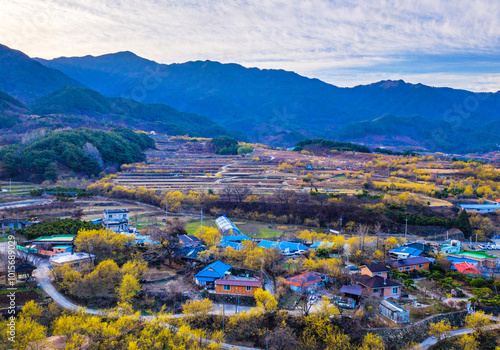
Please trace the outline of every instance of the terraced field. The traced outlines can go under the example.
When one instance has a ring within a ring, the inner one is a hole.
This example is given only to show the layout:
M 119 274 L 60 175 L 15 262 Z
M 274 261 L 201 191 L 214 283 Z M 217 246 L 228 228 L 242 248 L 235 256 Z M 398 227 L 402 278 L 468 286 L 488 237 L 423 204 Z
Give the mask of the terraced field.
M 39 186 L 31 183 L 19 182 L 14 182 L 10 183 L 9 181 L 0 181 L 0 187 L 3 189 L 0 193 L 0 202 L 5 202 L 9 201 L 13 199 L 18 199 L 23 198 L 29 196 L 30 190 L 34 189 L 39 188 Z
M 149 152 L 146 164 L 138 164 L 127 167 L 115 181 L 118 184 L 130 188 L 142 187 L 157 190 L 198 190 L 205 191 L 209 189 L 218 190 L 225 186 L 251 188 L 254 193 L 268 192 L 284 186 L 285 176 L 279 174 L 274 170 L 278 164 L 269 157 L 265 157 L 257 162 L 253 160 L 251 156 L 244 157 L 240 156 L 225 156 L 208 153 L 202 150 L 194 149 L 185 143 L 174 140 L 168 141 L 163 139 L 157 143 L 158 150 Z

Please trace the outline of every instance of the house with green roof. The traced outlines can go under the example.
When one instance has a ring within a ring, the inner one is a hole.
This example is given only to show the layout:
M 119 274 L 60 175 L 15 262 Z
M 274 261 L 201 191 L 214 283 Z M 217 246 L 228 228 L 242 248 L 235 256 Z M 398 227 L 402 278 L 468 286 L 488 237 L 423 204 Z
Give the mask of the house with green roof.
M 485 267 L 496 268 L 499 258 L 499 257 L 492 255 L 482 251 L 471 251 L 465 250 L 458 253 L 451 254 L 447 255 L 451 257 L 465 258 L 473 260 L 478 262 L 478 267 Z

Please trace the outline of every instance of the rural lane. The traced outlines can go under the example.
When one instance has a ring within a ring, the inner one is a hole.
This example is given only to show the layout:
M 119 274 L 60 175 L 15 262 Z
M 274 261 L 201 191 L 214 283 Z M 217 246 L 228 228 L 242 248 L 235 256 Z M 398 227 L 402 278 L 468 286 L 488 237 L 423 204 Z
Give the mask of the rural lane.
M 429 337 L 419 344 L 412 348 L 412 350 L 425 350 L 429 348 L 437 343 L 437 338 L 433 336 Z M 476 329 L 470 328 L 461 329 L 453 330 L 447 333 L 443 338 L 448 338 L 474 333 Z M 484 327 L 483 330 L 491 330 L 500 328 L 500 323 L 495 323 L 495 324 Z M 498 322 L 498 317 L 491 317 L 491 319 Z
M 51 282 L 49 264 L 48 260 L 43 260 L 37 267 L 33 274 L 43 290 L 60 306 L 63 308 L 75 311 L 82 310 L 86 313 L 93 315 L 106 315 L 105 311 L 81 307 L 73 303 L 67 299 L 55 289 Z M 222 349 L 258 350 L 262 349 L 248 347 L 238 346 L 226 343 L 220 343 Z M 154 316 L 141 316 L 141 319 L 145 321 L 152 321 L 157 318 Z M 170 316 L 174 318 L 182 318 L 189 315 L 177 314 Z M 216 315 L 218 313 L 216 309 L 215 311 Z

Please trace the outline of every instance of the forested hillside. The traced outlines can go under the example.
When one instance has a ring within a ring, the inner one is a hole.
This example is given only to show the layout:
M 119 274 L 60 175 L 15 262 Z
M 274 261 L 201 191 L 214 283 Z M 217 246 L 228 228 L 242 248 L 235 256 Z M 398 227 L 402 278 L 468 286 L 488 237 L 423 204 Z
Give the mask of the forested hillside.
M 95 176 L 105 169 L 117 169 L 123 164 L 145 161 L 144 150 L 155 147 L 154 140 L 144 133 L 137 133 L 123 128 L 107 131 L 80 128 L 80 129 L 56 131 L 37 131 L 25 136 L 22 143 L 4 147 L 0 149 L 0 178 L 11 178 L 15 180 L 21 180 L 39 182 L 46 180 L 55 181 L 61 174 L 72 173 L 88 176 Z

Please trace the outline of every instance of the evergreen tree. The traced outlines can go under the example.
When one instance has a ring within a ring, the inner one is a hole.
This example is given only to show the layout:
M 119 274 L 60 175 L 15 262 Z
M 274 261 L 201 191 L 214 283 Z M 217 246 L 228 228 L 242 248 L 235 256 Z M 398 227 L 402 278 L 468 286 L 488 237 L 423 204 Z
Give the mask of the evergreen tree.
M 462 210 L 459 214 L 456 221 L 457 228 L 459 228 L 464 234 L 465 239 L 469 239 L 472 234 L 472 228 L 469 219 L 469 217 L 465 210 Z

